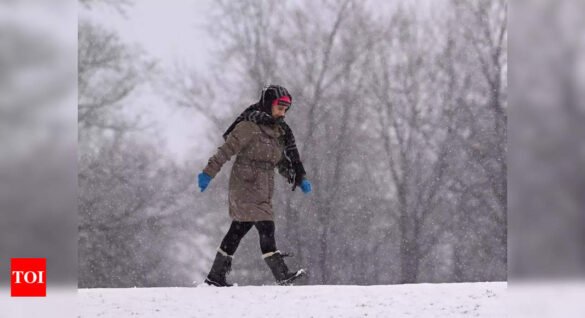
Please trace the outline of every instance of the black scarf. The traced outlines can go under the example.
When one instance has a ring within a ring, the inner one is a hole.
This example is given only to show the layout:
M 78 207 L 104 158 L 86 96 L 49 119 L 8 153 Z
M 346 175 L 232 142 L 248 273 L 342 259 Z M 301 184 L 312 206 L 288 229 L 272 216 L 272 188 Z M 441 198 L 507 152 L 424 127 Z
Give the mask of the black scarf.
M 294 191 L 296 187 L 300 185 L 306 173 L 300 158 L 293 133 L 291 129 L 283 118 L 276 119 L 267 113 L 268 105 L 270 105 L 274 99 L 284 95 L 291 96 L 284 89 L 285 94 L 278 94 L 271 96 L 266 96 L 271 94 L 267 91 L 274 87 L 278 87 L 281 91 L 285 88 L 271 85 L 264 89 L 262 95 L 261 100 L 257 103 L 250 106 L 243 111 L 229 127 L 223 135 L 223 139 L 227 139 L 228 135 L 235 127 L 239 123 L 243 121 L 248 121 L 263 125 L 272 125 L 277 124 L 286 132 L 280 137 L 281 141 L 284 145 L 283 156 L 277 165 L 280 174 L 284 175 L 287 179 L 288 183 L 293 184 L 292 189 Z

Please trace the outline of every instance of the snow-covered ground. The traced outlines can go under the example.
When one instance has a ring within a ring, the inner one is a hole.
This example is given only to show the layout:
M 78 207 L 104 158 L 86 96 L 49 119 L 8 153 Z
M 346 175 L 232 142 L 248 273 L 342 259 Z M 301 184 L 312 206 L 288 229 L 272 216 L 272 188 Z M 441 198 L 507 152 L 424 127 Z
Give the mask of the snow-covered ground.
M 506 317 L 504 298 L 508 284 L 504 282 L 483 283 L 429 284 L 361 286 L 345 286 L 341 285 L 323 286 L 244 286 L 228 288 L 203 287 L 191 288 L 141 288 L 119 289 L 80 289 L 78 293 L 79 317 L 248 317 L 393 317 Z

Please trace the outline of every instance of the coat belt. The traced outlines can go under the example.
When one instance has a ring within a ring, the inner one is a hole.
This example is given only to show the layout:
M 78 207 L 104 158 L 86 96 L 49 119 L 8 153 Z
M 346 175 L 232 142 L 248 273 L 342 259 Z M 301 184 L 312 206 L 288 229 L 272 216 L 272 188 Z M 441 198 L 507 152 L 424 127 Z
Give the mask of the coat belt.
M 272 170 L 275 168 L 275 164 L 269 161 L 263 161 L 251 160 L 247 158 L 242 157 L 238 157 L 235 162 L 235 164 L 247 165 L 250 166 L 265 170 Z

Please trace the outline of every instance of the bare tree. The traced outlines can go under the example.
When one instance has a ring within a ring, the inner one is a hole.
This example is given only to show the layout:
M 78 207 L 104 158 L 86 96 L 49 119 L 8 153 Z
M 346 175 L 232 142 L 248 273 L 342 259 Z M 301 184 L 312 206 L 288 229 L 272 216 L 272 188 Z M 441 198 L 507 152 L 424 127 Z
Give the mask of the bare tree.
M 401 7 L 392 18 L 385 33 L 386 39 L 377 48 L 379 54 L 375 57 L 376 66 L 371 77 L 370 91 L 375 97 L 376 110 L 374 114 L 383 147 L 392 186 L 388 188 L 395 190 L 396 204 L 388 205 L 387 212 L 398 226 L 400 233 L 399 255 L 401 263 L 401 283 L 417 282 L 422 260 L 430 251 L 442 233 L 443 223 L 449 221 L 447 217 L 433 218 L 442 222 L 431 227 L 431 217 L 442 212 L 436 205 L 440 190 L 444 183 L 449 135 L 449 131 L 439 126 L 444 108 L 435 100 L 432 91 L 438 89 L 433 81 L 435 77 L 432 63 L 434 39 L 427 32 L 422 39 L 418 28 L 426 30 L 424 25 L 420 25 L 415 19 L 416 15 L 406 7 Z M 390 231 L 384 239 L 390 241 Z
M 507 57 L 507 1 L 494 1 L 487 3 L 469 3 L 454 1 L 452 21 L 450 29 L 455 50 L 469 49 L 462 53 L 457 53 L 453 63 L 454 67 L 466 70 L 469 75 L 460 81 L 466 83 L 456 100 L 455 119 L 461 123 L 454 137 L 456 141 L 464 151 L 464 161 L 453 160 L 453 167 L 472 166 L 477 169 L 460 169 L 449 174 L 455 179 L 453 185 L 458 188 L 461 194 L 460 211 L 466 215 L 459 215 L 456 225 L 460 228 L 470 227 L 474 224 L 484 224 L 483 230 L 476 228 L 474 236 L 483 237 L 480 248 L 486 250 L 493 259 L 484 261 L 495 262 L 491 269 L 501 268 L 505 271 L 507 252 L 507 110 Z M 466 231 L 459 230 L 454 264 L 459 276 L 464 272 L 470 273 L 456 279 L 467 280 L 474 279 L 475 274 L 472 266 L 463 266 L 479 254 L 460 255 L 466 249 L 461 246 L 462 236 Z M 481 275 L 505 278 L 498 269 Z M 469 214 L 474 215 L 479 219 L 470 223 Z
M 151 70 L 154 64 L 145 60 L 138 52 L 132 50 L 122 43 L 116 34 L 108 31 L 97 25 L 82 21 L 79 27 L 78 82 L 79 98 L 78 121 L 81 133 L 85 132 L 98 135 L 100 130 L 110 130 L 121 132 L 136 128 L 138 121 L 129 119 L 121 113 L 122 103 L 145 79 L 143 74 Z
M 80 271 L 79 286 L 86 287 L 156 286 L 169 283 L 174 280 L 164 275 L 169 275 L 169 268 L 177 270 L 173 255 L 168 253 L 174 249 L 174 241 L 186 238 L 181 235 L 189 229 L 179 230 L 191 212 L 180 209 L 181 197 L 191 182 L 190 178 L 180 175 L 180 171 L 170 163 L 165 163 L 149 145 L 142 145 L 129 141 L 117 141 L 110 147 L 102 147 L 97 156 L 82 157 L 79 170 L 86 171 L 79 177 L 79 215 L 79 263 Z
M 194 178 L 193 173 L 186 173 L 166 156 L 159 152 L 164 148 L 139 125 L 140 119 L 131 109 L 130 98 L 146 81 L 155 64 L 138 49 L 123 43 L 116 32 L 107 30 L 98 24 L 81 20 L 79 28 L 78 77 L 79 99 L 78 119 L 79 127 L 79 167 L 78 171 L 79 189 L 79 264 L 80 272 L 79 285 L 85 287 L 99 287 L 182 285 L 192 281 L 191 272 L 195 266 L 191 263 L 195 255 L 200 259 L 200 244 L 193 244 L 193 254 L 184 253 L 185 245 L 195 242 L 190 233 L 194 230 L 205 233 L 205 228 L 198 226 L 190 209 L 194 204 L 188 190 Z

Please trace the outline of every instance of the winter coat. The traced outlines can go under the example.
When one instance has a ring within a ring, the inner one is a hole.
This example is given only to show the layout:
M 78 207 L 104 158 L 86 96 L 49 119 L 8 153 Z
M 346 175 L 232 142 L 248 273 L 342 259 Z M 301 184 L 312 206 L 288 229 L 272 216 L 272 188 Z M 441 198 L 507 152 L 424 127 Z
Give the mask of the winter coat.
M 209 159 L 208 165 L 203 171 L 214 178 L 222 167 L 232 156 L 237 155 L 230 175 L 229 186 L 229 215 L 234 220 L 242 222 L 273 221 L 273 214 L 272 199 L 274 187 L 274 170 L 282 155 L 284 146 L 278 139 L 285 132 L 277 125 L 261 125 L 248 121 L 241 121 L 230 133 L 225 143 L 219 147 L 217 153 Z

